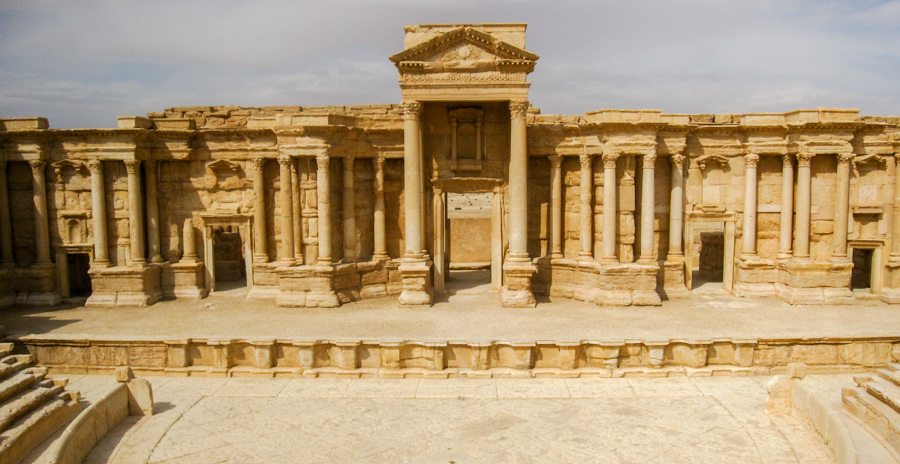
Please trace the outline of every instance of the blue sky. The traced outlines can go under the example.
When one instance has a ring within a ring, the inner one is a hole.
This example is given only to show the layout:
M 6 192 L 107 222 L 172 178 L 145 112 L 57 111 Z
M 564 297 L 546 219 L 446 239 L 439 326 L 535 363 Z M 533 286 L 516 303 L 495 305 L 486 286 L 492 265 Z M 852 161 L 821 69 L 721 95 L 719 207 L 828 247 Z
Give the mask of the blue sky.
M 627 1 L 468 1 L 443 2 L 399 0 L 237 2 L 227 1 L 111 1 L 85 0 L 62 2 L 0 0 L 0 117 L 45 116 L 54 128 L 115 127 L 117 115 L 140 115 L 174 106 L 211 105 L 303 105 L 389 103 L 401 99 L 395 69 L 387 57 L 402 49 L 404 24 L 449 22 L 528 22 L 527 49 L 541 56 L 531 80 L 530 100 L 545 113 L 578 114 L 603 108 L 654 108 L 673 113 L 702 113 L 783 111 L 819 107 L 851 107 L 871 115 L 900 115 L 900 1 Z

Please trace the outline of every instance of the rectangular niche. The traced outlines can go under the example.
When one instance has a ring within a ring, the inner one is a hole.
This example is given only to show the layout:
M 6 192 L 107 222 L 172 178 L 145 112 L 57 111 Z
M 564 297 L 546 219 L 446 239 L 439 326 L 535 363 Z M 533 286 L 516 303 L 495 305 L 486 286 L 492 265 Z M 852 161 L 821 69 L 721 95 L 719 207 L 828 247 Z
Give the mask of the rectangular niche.
M 449 112 L 450 123 L 452 131 L 451 150 L 451 170 L 458 171 L 480 171 L 483 167 L 483 145 L 482 140 L 483 110 L 475 108 L 459 108 Z

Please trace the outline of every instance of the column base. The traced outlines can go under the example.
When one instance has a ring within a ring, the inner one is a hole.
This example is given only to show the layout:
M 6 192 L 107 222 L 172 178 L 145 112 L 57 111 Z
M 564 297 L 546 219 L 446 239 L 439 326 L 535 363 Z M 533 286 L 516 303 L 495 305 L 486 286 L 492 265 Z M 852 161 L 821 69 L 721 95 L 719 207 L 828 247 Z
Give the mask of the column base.
M 599 270 L 598 283 L 599 288 L 595 302 L 599 305 L 624 306 L 634 305 L 639 306 L 658 306 L 662 304 L 661 299 L 656 290 L 657 286 L 657 275 L 660 269 L 658 264 L 620 263 L 602 265 Z
M 334 290 L 334 267 L 329 265 L 317 265 L 313 266 L 295 266 L 278 268 L 277 272 L 279 279 L 279 292 L 276 299 L 276 305 L 282 307 L 319 307 L 328 308 L 341 306 L 341 302 Z
M 779 277 L 779 281 L 775 286 L 776 293 L 783 300 L 791 304 L 851 304 L 855 302 L 850 286 L 852 263 L 815 262 L 792 260 L 784 265 Z
M 180 263 L 165 263 L 160 266 L 161 270 L 160 280 L 162 297 L 167 299 L 171 298 L 178 299 L 191 299 L 198 300 L 208 296 L 208 291 L 203 284 L 203 275 L 204 263 Z
M 92 281 L 92 293 L 85 304 L 87 306 L 111 307 L 116 306 L 135 306 L 144 307 L 155 303 L 162 298 L 161 283 L 161 267 L 156 265 L 112 267 L 105 269 L 93 269 L 89 271 Z
M 737 296 L 753 298 L 771 296 L 776 294 L 775 285 L 779 278 L 779 271 L 775 264 L 768 260 L 762 260 L 755 256 L 751 257 L 745 256 L 737 260 L 735 264 L 735 275 L 732 293 Z
M 683 255 L 680 260 L 676 259 L 668 260 L 663 264 L 662 272 L 663 288 L 663 295 L 667 300 L 678 299 L 684 299 L 691 298 L 691 291 L 686 287 L 685 276 L 685 264 Z
M 881 300 L 890 304 L 900 304 L 900 259 L 896 256 L 890 256 L 890 260 L 885 265 L 884 271 L 887 284 L 879 290 Z
M 504 278 L 505 283 L 501 291 L 501 303 L 503 307 L 518 307 L 516 308 L 536 307 L 536 302 L 532 287 L 532 276 L 534 275 L 536 268 L 530 261 L 520 262 L 509 260 L 503 265 Z
M 399 298 L 399 304 L 403 306 L 430 306 L 433 302 L 434 294 L 431 279 L 432 262 L 427 260 L 404 260 L 399 267 L 399 271 L 403 284 L 403 289 Z

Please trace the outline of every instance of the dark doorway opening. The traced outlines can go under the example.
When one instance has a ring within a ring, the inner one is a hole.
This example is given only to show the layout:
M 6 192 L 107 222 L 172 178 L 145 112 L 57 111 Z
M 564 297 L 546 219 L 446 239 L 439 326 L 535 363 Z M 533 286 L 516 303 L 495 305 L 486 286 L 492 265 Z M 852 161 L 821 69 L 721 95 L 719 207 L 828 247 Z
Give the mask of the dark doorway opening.
M 698 276 L 700 280 L 708 282 L 723 282 L 724 272 L 724 232 L 718 231 L 714 232 L 701 232 L 700 237 L 699 270 Z
M 214 229 L 213 234 L 213 257 L 216 287 L 216 292 L 227 291 L 242 291 L 247 289 L 247 279 L 242 239 L 239 231 L 231 226 L 225 226 Z
M 874 249 L 853 249 L 853 267 L 851 277 L 851 289 L 871 289 L 872 273 L 872 265 Z
M 85 297 L 90 296 L 92 289 L 90 276 L 88 272 L 90 268 L 90 256 L 86 253 L 74 253 L 66 255 L 69 287 L 71 297 Z

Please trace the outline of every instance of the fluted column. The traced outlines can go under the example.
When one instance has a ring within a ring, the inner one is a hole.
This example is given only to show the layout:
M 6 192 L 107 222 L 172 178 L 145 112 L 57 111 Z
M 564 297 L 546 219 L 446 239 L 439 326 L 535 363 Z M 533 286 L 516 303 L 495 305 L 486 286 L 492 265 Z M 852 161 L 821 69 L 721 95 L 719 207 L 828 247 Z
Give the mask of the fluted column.
M 254 210 L 253 214 L 254 226 L 254 252 L 253 261 L 256 263 L 266 263 L 269 259 L 267 251 L 266 216 L 265 189 L 265 167 L 266 159 L 262 158 L 256 158 L 253 160 L 254 170 L 253 186 L 254 194 Z
M 317 167 L 317 186 L 318 238 L 318 265 L 331 265 L 332 257 L 331 227 L 330 204 L 330 178 L 329 171 L 330 157 L 325 155 L 316 157 Z
M 422 224 L 423 224 L 423 204 L 422 191 L 423 187 L 422 170 L 422 156 L 420 142 L 420 124 L 419 119 L 423 111 L 423 105 L 416 101 L 407 101 L 403 103 L 404 115 L 404 199 L 406 259 L 421 260 L 424 247 Z
M 779 254 L 779 259 L 787 259 L 791 257 L 792 250 L 793 206 L 794 180 L 794 175 L 793 166 L 790 155 L 782 155 L 783 164 L 782 175 L 782 191 L 780 221 Z
M 375 199 L 373 219 L 374 227 L 374 250 L 373 259 L 378 260 L 385 260 L 389 258 L 386 247 L 386 227 L 385 214 L 384 191 L 384 165 L 385 159 L 383 155 L 379 154 L 373 159 L 375 175 L 375 180 L 374 187 Z
M 552 155 L 547 158 L 549 158 L 551 166 L 551 202 L 550 206 L 551 210 L 550 245 L 551 254 L 551 258 L 556 259 L 563 258 L 561 246 L 562 240 L 562 174 L 561 165 L 562 157 L 557 155 Z
M 143 208 L 141 196 L 140 164 L 140 160 L 125 160 L 127 175 L 129 210 L 130 240 L 131 263 L 137 265 L 142 265 L 146 263 L 145 254 L 144 250 L 145 246 L 143 220 Z
M 811 176 L 810 165 L 813 154 L 806 152 L 802 152 L 797 155 L 798 162 L 797 173 L 797 206 L 794 259 L 799 260 L 808 260 L 810 257 L 810 247 L 809 242 L 811 211 Z
M 850 163 L 854 157 L 854 153 L 843 153 L 838 155 L 836 200 L 835 205 L 833 243 L 832 259 L 838 261 L 846 261 L 848 258 L 847 240 L 848 236 L 849 197 L 850 171 Z
M 348 155 L 343 158 L 343 184 L 342 201 L 343 223 L 343 262 L 355 262 L 358 256 L 356 232 L 355 206 L 354 158 L 352 155 Z
M 744 156 L 745 164 L 745 192 L 744 201 L 743 224 L 742 259 L 751 259 L 756 257 L 757 253 L 756 226 L 757 228 L 757 168 L 759 156 L 755 154 L 747 154 Z
M 280 260 L 283 266 L 290 266 L 295 263 L 294 256 L 293 210 L 292 187 L 290 167 L 294 160 L 287 156 L 280 156 L 278 160 L 280 167 L 280 192 L 281 196 L 280 200 L 281 214 L 281 233 L 282 255 Z
M 295 262 L 300 265 L 304 264 L 303 255 L 303 248 L 302 229 L 300 180 L 299 178 L 297 164 L 299 160 L 294 159 L 290 165 L 291 173 L 292 205 L 294 253 Z
M 509 246 L 510 250 L 509 256 L 511 260 L 528 261 L 527 238 L 527 205 L 528 201 L 527 182 L 527 152 L 526 123 L 525 116 L 528 105 L 527 101 L 510 101 L 511 123 L 510 127 L 511 135 L 509 177 L 510 210 L 509 214 L 510 236 Z
M 150 261 L 154 263 L 160 263 L 164 262 L 161 254 L 158 206 L 157 189 L 158 178 L 156 161 L 145 161 L 146 179 L 145 177 L 147 201 L 146 202 L 148 245 Z
M 684 185 L 683 166 L 685 157 L 680 154 L 675 154 L 670 157 L 672 165 L 671 174 L 669 244 L 667 260 L 671 261 L 676 257 L 683 257 L 683 201 L 684 196 L 683 189 Z
M 655 162 L 657 157 L 656 152 L 642 156 L 642 187 L 641 224 L 641 247 L 639 261 L 648 264 L 656 261 L 654 251 L 654 227 L 655 205 Z
M 94 258 L 93 265 L 98 268 L 103 267 L 108 267 L 110 264 L 108 250 L 108 240 L 105 189 L 102 161 L 94 159 L 88 162 L 89 169 L 91 173 L 92 208 L 94 247 Z
M 581 175 L 580 184 L 580 237 L 581 249 L 579 252 L 579 259 L 593 259 L 593 208 L 592 203 L 593 183 L 592 164 L 593 158 L 589 155 L 584 154 L 580 156 Z
M 619 154 L 615 153 L 605 153 L 602 157 L 604 165 L 604 197 L 603 210 L 602 261 L 609 263 L 616 263 L 616 234 L 617 224 L 616 165 Z
M 0 159 L 0 267 L 8 268 L 14 266 L 14 260 L 12 236 L 11 221 L 11 213 L 8 190 L 7 161 L 4 159 Z

